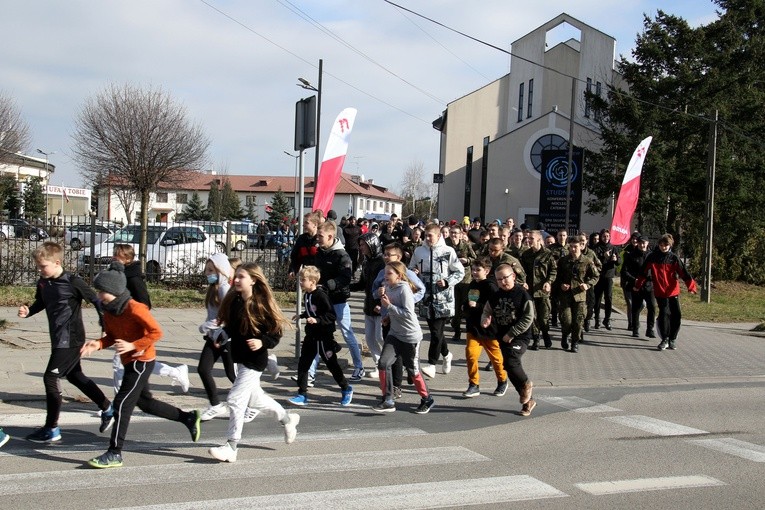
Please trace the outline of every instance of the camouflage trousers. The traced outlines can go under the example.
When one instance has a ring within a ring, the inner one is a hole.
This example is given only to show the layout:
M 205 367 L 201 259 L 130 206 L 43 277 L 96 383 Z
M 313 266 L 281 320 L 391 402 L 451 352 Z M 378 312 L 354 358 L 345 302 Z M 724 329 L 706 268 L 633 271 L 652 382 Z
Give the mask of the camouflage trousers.
M 575 301 L 573 297 L 570 293 L 565 293 L 561 296 L 559 304 L 560 317 L 562 332 L 564 337 L 569 336 L 572 342 L 580 342 L 582 338 L 584 323 L 587 312 L 587 301 Z
M 541 332 L 548 332 L 550 325 L 551 302 L 549 294 L 542 297 L 534 297 L 535 316 L 532 328 L 532 333 L 534 337 L 538 337 Z

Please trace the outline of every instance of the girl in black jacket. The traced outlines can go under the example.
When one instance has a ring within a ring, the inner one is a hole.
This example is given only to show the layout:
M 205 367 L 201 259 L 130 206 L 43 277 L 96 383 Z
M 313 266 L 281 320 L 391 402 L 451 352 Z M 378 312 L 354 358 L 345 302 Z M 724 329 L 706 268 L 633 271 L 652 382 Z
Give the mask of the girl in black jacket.
M 229 291 L 220 307 L 218 319 L 231 346 L 232 358 L 238 369 L 236 379 L 228 395 L 227 401 L 230 411 L 227 444 L 209 449 L 209 453 L 217 460 L 233 463 L 237 458 L 237 445 L 241 437 L 245 411 L 248 406 L 262 412 L 271 412 L 283 424 L 286 444 L 294 442 L 300 417 L 296 414 L 290 414 L 261 388 L 260 378 L 268 363 L 268 349 L 276 346 L 281 338 L 283 327 L 287 322 L 260 267 L 255 263 L 245 263 L 236 270 L 233 288 Z

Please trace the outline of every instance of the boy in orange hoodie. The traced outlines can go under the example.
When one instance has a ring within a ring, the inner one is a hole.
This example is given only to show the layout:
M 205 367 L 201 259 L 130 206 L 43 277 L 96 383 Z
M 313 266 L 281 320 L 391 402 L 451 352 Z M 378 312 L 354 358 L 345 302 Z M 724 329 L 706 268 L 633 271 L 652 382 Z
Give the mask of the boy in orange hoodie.
M 97 291 L 104 313 L 104 335 L 100 339 L 86 342 L 81 351 L 83 357 L 106 347 L 114 346 L 124 365 L 124 375 L 122 383 L 113 403 L 112 411 L 115 422 L 111 436 L 109 449 L 103 454 L 88 461 L 90 467 L 101 468 L 121 467 L 123 463 L 121 452 L 133 410 L 137 406 L 146 413 L 182 423 L 190 430 L 192 441 L 197 442 L 200 435 L 200 411 L 187 412 L 163 402 L 154 399 L 149 389 L 149 381 L 156 359 L 155 343 L 161 338 L 162 332 L 158 324 L 149 311 L 147 306 L 132 299 L 127 289 L 123 263 L 113 261 L 108 269 L 99 273 L 95 278 L 93 284 Z

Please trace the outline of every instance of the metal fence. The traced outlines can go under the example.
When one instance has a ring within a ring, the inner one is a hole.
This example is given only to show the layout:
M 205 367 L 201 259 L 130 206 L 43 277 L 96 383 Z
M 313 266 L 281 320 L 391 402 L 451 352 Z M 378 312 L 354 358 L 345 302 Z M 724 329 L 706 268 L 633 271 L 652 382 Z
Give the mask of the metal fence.
M 115 242 L 132 244 L 138 254 L 137 236 L 141 229 L 134 225 L 120 226 L 106 221 L 88 217 L 69 217 L 43 229 L 44 235 L 32 235 L 21 229 L 6 228 L 10 233 L 0 243 L 0 285 L 34 285 L 39 276 L 31 254 L 45 241 L 54 241 L 64 246 L 64 268 L 90 281 L 93 275 L 108 265 L 111 259 Z M 196 287 L 204 285 L 203 269 L 205 260 L 212 254 L 221 250 L 225 247 L 208 234 L 198 234 L 198 226 L 180 223 L 157 223 L 151 222 L 146 235 L 152 243 L 147 248 L 147 279 L 173 287 Z M 294 282 L 289 285 L 287 276 L 288 268 L 286 261 L 280 260 L 276 249 L 272 247 L 261 249 L 256 247 L 257 243 L 255 239 L 244 249 L 228 250 L 227 255 L 231 258 L 237 257 L 243 262 L 258 262 L 273 288 L 277 290 L 293 290 Z

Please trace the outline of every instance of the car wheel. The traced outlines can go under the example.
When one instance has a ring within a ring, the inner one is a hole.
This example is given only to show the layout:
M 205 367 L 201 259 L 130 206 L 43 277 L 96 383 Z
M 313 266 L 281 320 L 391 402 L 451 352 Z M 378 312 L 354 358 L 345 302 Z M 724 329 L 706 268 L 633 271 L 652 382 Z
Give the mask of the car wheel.
M 216 242 L 216 247 L 220 253 L 225 253 L 227 252 L 225 243 L 220 242 Z
M 33 232 L 29 234 L 28 239 L 31 241 L 38 241 L 39 239 L 39 233 L 35 232 Z
M 0 241 L 6 241 L 7 239 L 7 237 L 5 233 L 0 231 Z
M 238 241 L 235 246 L 235 249 L 238 251 L 242 251 L 246 250 L 248 244 L 243 241 Z
M 82 248 L 82 244 L 80 240 L 78 239 L 72 239 L 70 243 L 71 248 L 76 251 L 80 250 Z
M 161 273 L 161 269 L 158 262 L 154 261 L 149 261 L 146 265 L 146 276 L 147 280 L 154 283 L 158 283 L 160 281 Z

